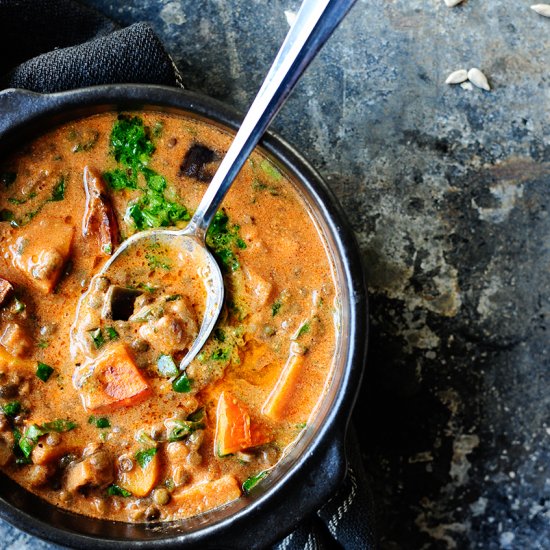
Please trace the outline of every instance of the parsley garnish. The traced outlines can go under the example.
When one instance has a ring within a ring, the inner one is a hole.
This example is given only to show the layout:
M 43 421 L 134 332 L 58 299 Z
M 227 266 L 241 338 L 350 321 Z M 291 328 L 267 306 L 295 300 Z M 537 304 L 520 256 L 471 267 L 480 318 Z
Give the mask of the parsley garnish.
M 52 367 L 44 363 L 40 362 L 38 362 L 36 372 L 36 376 L 44 382 L 47 382 L 54 370 Z
M 157 448 L 149 448 L 149 449 L 138 451 L 135 455 L 136 460 L 142 469 L 145 469 L 152 460 L 154 456 L 155 456 L 157 452 Z

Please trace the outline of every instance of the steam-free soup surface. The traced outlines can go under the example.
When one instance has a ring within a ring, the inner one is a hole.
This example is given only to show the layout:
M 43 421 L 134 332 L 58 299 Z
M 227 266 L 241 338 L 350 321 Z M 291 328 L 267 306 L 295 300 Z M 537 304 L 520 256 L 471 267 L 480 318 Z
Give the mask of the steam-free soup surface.
M 69 123 L 39 138 L 0 163 L 0 467 L 19 484 L 56 505 L 85 515 L 127 521 L 168 520 L 194 516 L 242 497 L 263 480 L 310 421 L 330 379 L 335 347 L 336 296 L 331 266 L 323 241 L 299 194 L 280 170 L 256 152 L 245 165 L 209 230 L 207 242 L 223 269 L 227 292 L 224 307 L 216 329 L 192 364 L 182 373 L 177 366 L 198 332 L 204 310 L 205 295 L 196 264 L 183 253 L 154 242 L 138 257 L 122 257 L 119 271 L 111 278 L 95 279 L 82 300 L 93 276 L 124 239 L 135 232 L 153 227 L 185 227 L 231 140 L 224 132 L 196 120 L 155 112 L 103 114 Z

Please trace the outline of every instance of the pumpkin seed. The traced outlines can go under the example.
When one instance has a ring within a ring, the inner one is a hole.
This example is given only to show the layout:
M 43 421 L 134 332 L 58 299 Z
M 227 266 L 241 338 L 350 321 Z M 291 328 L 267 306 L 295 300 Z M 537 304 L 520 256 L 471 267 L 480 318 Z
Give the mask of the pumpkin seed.
M 465 69 L 461 69 L 450 73 L 446 80 L 445 81 L 446 84 L 459 84 L 467 80 L 468 78 L 468 74 L 466 70 Z
M 530 8 L 536 12 L 536 13 L 545 17 L 549 17 L 550 19 L 550 4 L 538 4 L 530 6 L 532 7 Z
M 487 79 L 483 72 L 477 68 L 471 68 L 468 72 L 467 76 L 469 81 L 476 86 L 490 92 L 491 89 Z

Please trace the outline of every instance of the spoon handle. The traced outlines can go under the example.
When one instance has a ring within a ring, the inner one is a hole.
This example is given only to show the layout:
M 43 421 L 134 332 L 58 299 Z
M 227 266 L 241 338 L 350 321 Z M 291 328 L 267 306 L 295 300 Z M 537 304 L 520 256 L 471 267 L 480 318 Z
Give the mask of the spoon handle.
M 263 83 L 229 149 L 222 161 L 185 232 L 192 233 L 204 241 L 207 229 L 226 194 L 238 173 L 267 128 L 288 97 L 301 75 L 351 7 L 357 0 L 304 0 L 295 19 Z

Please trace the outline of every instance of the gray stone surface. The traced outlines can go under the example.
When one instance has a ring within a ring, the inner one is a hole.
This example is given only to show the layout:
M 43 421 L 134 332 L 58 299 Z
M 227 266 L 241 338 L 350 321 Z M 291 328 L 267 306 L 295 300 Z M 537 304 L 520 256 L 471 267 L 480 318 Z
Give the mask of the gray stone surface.
M 382 548 L 431 548 L 550 548 L 550 370 L 549 359 L 550 217 L 550 21 L 533 13 L 526 2 L 469 0 L 451 10 L 440 0 L 361 0 L 309 70 L 273 127 L 300 150 L 330 183 L 349 214 L 366 263 L 372 299 L 372 326 L 367 380 L 355 414 L 365 460 L 377 501 L 378 528 Z M 181 69 L 188 87 L 207 93 L 243 110 L 248 106 L 288 27 L 285 12 L 297 10 L 298 1 L 220 0 L 197 2 L 157 0 L 86 0 L 122 24 L 149 19 Z M 449 71 L 479 66 L 488 75 L 493 91 L 443 84 Z M 47 548 L 44 544 L 1 525 L 2 548 Z

